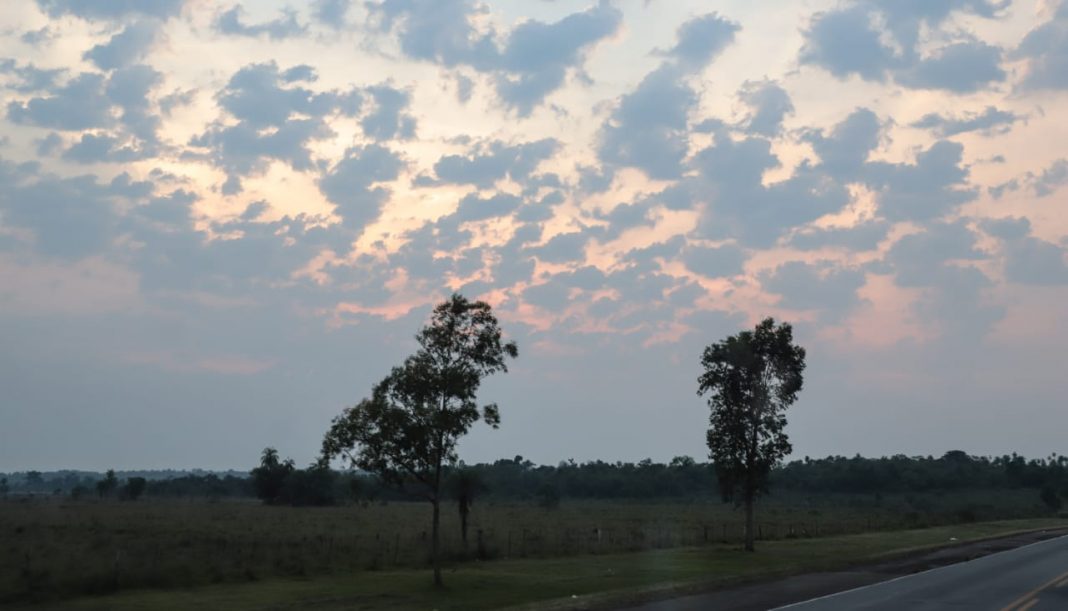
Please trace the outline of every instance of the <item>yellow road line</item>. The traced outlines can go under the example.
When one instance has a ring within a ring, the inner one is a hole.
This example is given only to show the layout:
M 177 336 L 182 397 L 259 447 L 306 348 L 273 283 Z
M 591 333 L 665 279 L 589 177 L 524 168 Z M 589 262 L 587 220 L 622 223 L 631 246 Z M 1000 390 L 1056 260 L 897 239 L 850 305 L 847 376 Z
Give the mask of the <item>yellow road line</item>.
M 1027 611 L 1030 609 L 1039 602 L 1037 598 L 1036 599 L 1032 599 L 1030 602 L 1023 606 L 1018 609 L 1017 611 Z
M 1043 590 L 1063 580 L 1068 580 L 1068 571 L 1067 571 L 1020 597 L 999 611 L 1023 611 L 1029 608 L 1038 601 L 1033 601 L 1025 607 L 1017 609 L 1018 606 L 1023 604 Z

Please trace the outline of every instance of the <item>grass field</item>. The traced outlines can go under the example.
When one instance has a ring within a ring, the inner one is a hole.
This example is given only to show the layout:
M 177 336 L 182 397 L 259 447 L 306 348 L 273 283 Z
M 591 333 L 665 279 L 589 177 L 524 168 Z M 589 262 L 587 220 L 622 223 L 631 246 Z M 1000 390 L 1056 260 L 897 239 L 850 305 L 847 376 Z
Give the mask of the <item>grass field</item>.
M 599 607 L 654 594 L 690 591 L 754 579 L 844 566 L 906 550 L 944 545 L 952 539 L 964 541 L 1031 529 L 1064 526 L 1064 520 L 1026 520 L 938 527 L 916 530 L 763 542 L 756 553 L 746 553 L 737 546 L 720 544 L 701 548 L 683 548 L 588 557 L 512 560 L 464 564 L 446 573 L 447 591 L 433 591 L 427 570 L 409 570 L 345 573 L 311 579 L 280 579 L 260 583 L 226 584 L 170 591 L 135 591 L 65 600 L 60 603 L 40 603 L 24 608 L 94 611 L 217 609 L 238 611 L 255 609 L 394 610 L 408 609 L 469 610 L 508 608 L 533 609 L 565 609 Z
M 41 499 L 0 503 L 0 602 L 49 601 L 132 590 L 187 588 L 215 584 L 249 584 L 249 591 L 271 591 L 286 579 L 312 579 L 359 589 L 384 584 L 383 594 L 411 574 L 415 586 L 427 563 L 429 506 L 414 503 L 316 508 L 265 507 L 253 502 L 143 501 L 132 503 Z M 458 579 L 525 580 L 528 566 L 552 573 L 553 567 L 603 566 L 607 558 L 632 558 L 621 553 L 685 548 L 717 551 L 717 559 L 742 537 L 742 513 L 719 502 L 659 503 L 566 502 L 553 510 L 528 504 L 477 504 L 473 509 L 468 550 L 460 545 L 457 512 L 448 510 L 442 516 L 447 565 L 457 570 Z M 874 532 L 981 519 L 1040 515 L 1032 494 L 999 497 L 997 507 L 983 505 L 978 492 L 973 500 L 964 495 L 915 501 L 848 497 L 774 498 L 760 505 L 758 523 L 760 536 L 768 545 L 853 533 Z M 640 562 L 649 564 L 648 579 L 688 578 L 686 555 L 652 554 Z M 561 567 L 562 576 L 573 570 L 589 579 L 588 571 Z M 541 565 L 523 565 L 524 560 L 546 561 Z M 611 587 L 612 578 L 592 580 Z M 421 569 L 410 574 L 398 569 Z

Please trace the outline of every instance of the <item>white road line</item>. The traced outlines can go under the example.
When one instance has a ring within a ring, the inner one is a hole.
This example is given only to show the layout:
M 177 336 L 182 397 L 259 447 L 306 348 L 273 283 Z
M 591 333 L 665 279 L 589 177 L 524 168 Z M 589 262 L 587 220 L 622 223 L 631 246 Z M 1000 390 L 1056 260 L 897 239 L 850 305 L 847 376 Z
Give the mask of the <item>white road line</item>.
M 955 563 L 915 573 L 900 576 L 886 580 L 806 600 L 774 608 L 768 611 L 778 611 L 832 598 L 859 591 L 943 570 L 964 565 L 969 563 L 1004 554 L 1008 554 L 1031 547 L 1057 541 L 1068 538 L 1068 534 L 1036 542 L 1008 550 L 987 555 L 967 561 Z

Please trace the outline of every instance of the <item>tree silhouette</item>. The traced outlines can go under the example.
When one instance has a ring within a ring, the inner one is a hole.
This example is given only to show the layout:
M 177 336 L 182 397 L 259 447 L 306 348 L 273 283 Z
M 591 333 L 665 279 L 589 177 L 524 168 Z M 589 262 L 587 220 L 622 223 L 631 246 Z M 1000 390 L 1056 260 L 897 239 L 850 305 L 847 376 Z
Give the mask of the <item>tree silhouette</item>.
M 98 495 L 101 498 L 110 494 L 118 487 L 118 480 L 114 471 L 114 470 L 109 469 L 106 474 L 104 479 L 97 481 L 96 488 Z
M 126 483 L 121 491 L 122 498 L 126 500 L 135 501 L 143 494 L 148 483 L 144 477 L 132 477 L 127 479 Z
M 415 336 L 420 348 L 374 387 L 372 396 L 336 417 L 324 438 L 322 456 L 325 461 L 342 456 L 355 468 L 378 474 L 385 481 L 395 484 L 416 483 L 433 509 L 431 554 L 435 586 L 442 587 L 440 559 L 440 502 L 442 498 L 443 468 L 457 462 L 456 443 L 480 417 L 493 428 L 499 427 L 500 417 L 496 404 L 484 405 L 480 413 L 475 397 L 482 379 L 495 373 L 507 371 L 506 358 L 516 358 L 518 351 L 515 342 L 502 343 L 498 322 L 487 303 L 468 300 L 457 293 L 433 309 L 430 322 Z
M 784 429 L 786 423 L 785 410 L 795 401 L 802 386 L 806 350 L 793 344 L 792 328 L 789 324 L 775 325 L 773 318 L 767 318 L 750 331 L 744 331 L 707 347 L 700 360 L 705 372 L 699 377 L 698 395 L 707 395 L 711 413 L 707 441 L 724 500 L 739 500 L 744 504 L 746 515 L 745 550 L 754 550 L 754 500 L 766 490 L 770 473 L 792 449 Z
M 257 496 L 266 504 L 274 504 L 280 499 L 288 476 L 296 469 L 294 463 L 290 458 L 282 462 L 276 449 L 268 447 L 262 451 L 260 466 L 251 471 L 253 487 Z

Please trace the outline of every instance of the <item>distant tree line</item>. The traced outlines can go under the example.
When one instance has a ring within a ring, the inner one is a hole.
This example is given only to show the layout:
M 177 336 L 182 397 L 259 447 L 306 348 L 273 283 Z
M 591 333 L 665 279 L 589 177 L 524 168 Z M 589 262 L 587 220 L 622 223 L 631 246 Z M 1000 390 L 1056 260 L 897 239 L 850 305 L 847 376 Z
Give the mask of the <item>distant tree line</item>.
M 1068 496 L 1068 457 L 1054 455 L 1045 459 L 1027 459 L 1016 454 L 993 457 L 972 456 L 956 449 L 938 457 L 910 457 L 902 455 L 878 458 L 832 456 L 824 459 L 805 459 L 788 463 L 774 473 L 775 486 L 809 492 L 888 493 L 918 492 L 939 490 L 984 489 L 1050 488 L 1059 496 Z
M 1068 498 L 1068 456 L 1055 456 L 1043 459 L 1029 459 L 1015 454 L 996 457 L 971 456 L 961 451 L 950 451 L 940 457 L 899 455 L 879 458 L 833 456 L 825 458 L 796 460 L 771 471 L 772 490 L 810 494 L 889 494 L 964 490 L 1002 490 L 1026 488 Z M 485 464 L 461 465 L 448 469 L 446 493 L 454 502 L 461 494 L 453 480 L 461 475 L 475 481 L 466 483 L 467 494 L 488 500 L 532 502 L 550 506 L 567 499 L 667 500 L 715 498 L 720 492 L 713 485 L 714 466 L 682 455 L 665 464 L 647 459 L 639 462 L 567 461 L 554 466 L 539 466 L 521 456 Z M 272 505 L 325 505 L 356 502 L 421 500 L 418 489 L 398 489 L 366 473 L 330 470 L 314 465 L 306 469 L 296 468 L 291 461 L 279 461 L 275 452 L 265 471 L 263 462 L 245 477 L 232 474 L 187 474 L 167 479 L 147 480 L 140 496 L 162 498 L 259 498 Z M 78 476 L 33 472 L 0 474 L 0 480 L 6 480 L 0 491 L 8 496 L 24 494 L 60 494 L 97 498 L 97 484 L 108 479 L 100 474 Z M 109 493 L 116 499 L 130 477 Z

